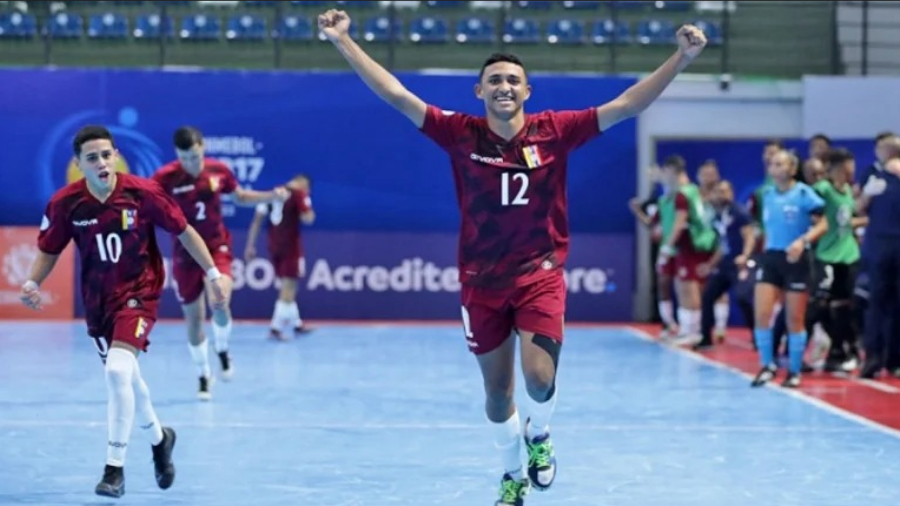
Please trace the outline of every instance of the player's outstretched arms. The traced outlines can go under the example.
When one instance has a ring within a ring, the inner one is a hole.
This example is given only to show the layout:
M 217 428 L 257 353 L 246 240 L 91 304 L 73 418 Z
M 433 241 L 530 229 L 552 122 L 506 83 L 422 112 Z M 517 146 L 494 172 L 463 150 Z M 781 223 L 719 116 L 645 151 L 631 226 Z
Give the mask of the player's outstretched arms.
M 39 287 L 52 271 L 57 262 L 59 255 L 53 255 L 39 251 L 31 268 L 28 280 L 22 285 L 20 293 L 20 298 L 24 305 L 28 307 L 36 310 L 41 308 L 41 296 Z
M 248 206 L 278 201 L 283 202 L 290 196 L 290 192 L 285 187 L 277 187 L 270 191 L 261 191 L 239 188 L 234 191 L 234 202 L 239 205 Z
M 331 9 L 327 11 L 318 17 L 318 27 L 334 45 L 369 88 L 383 100 L 402 113 L 414 123 L 420 129 L 424 124 L 427 107 L 426 103 L 403 86 L 399 80 L 364 52 L 362 48 L 349 36 L 350 18 L 344 11 Z
M 707 42 L 705 35 L 700 29 L 692 25 L 684 25 L 677 32 L 678 49 L 670 58 L 651 74 L 632 86 L 615 99 L 597 108 L 598 123 L 601 132 L 626 119 L 636 116 L 652 104 L 679 73 L 689 66 L 705 47 Z
M 201 237 L 192 226 L 188 225 L 186 229 L 178 237 L 179 240 L 191 256 L 204 270 L 212 288 L 213 296 L 210 302 L 214 307 L 218 308 L 223 306 L 225 302 L 224 290 L 222 286 L 222 276 L 216 267 L 213 259 L 205 243 Z

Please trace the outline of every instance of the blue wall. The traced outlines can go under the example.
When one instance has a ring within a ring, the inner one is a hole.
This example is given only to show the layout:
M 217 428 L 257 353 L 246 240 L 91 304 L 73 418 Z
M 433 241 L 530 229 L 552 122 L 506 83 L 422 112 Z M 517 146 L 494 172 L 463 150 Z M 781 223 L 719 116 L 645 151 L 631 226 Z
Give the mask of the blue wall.
M 355 75 L 347 73 L 289 73 L 281 72 L 97 70 L 2 70 L 0 74 L 0 137 L 5 141 L 0 157 L 0 225 L 37 225 L 49 195 L 65 183 L 73 133 L 84 123 L 101 123 L 111 127 L 132 173 L 147 176 L 174 156 L 170 135 L 185 122 L 199 127 L 208 138 L 240 137 L 245 144 L 229 148 L 211 141 L 208 155 L 228 160 L 244 185 L 267 189 L 300 170 L 311 175 L 319 220 L 316 227 L 323 230 L 433 231 L 455 232 L 459 221 L 448 160 L 442 152 L 403 117 L 374 96 Z M 616 126 L 607 134 L 583 147 L 573 156 L 570 171 L 570 206 L 574 233 L 633 233 L 633 222 L 625 203 L 635 193 L 636 131 L 634 120 Z M 624 78 L 533 77 L 534 92 L 526 110 L 584 108 L 612 99 L 634 81 Z M 481 113 L 484 107 L 473 95 L 474 76 L 401 75 L 404 84 L 427 101 L 447 109 Z M 252 210 L 240 208 L 227 224 L 242 227 L 248 223 Z

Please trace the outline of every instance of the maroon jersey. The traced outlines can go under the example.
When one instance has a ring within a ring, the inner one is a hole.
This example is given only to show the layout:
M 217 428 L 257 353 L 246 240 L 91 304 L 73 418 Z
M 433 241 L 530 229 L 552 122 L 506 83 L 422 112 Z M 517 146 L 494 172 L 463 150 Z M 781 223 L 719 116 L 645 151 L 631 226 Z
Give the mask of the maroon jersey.
M 566 172 L 569 153 L 600 133 L 595 108 L 578 111 L 547 111 L 527 116 L 523 129 L 509 142 L 490 131 L 485 118 L 447 111 L 429 105 L 422 131 L 449 154 L 461 213 L 461 225 L 458 256 L 461 283 L 477 286 L 498 287 L 521 286 L 533 282 L 563 266 L 568 253 L 569 237 L 567 210 Z
M 265 221 L 267 228 L 268 248 L 271 254 L 281 256 L 302 256 L 303 251 L 301 242 L 300 223 L 300 214 L 312 211 L 312 204 L 310 196 L 303 190 L 293 190 L 289 198 L 284 202 L 274 202 L 257 205 L 257 213 L 266 215 Z
M 133 310 L 136 306 L 155 307 L 163 287 L 165 273 L 155 234 L 155 225 L 175 235 L 183 233 L 187 226 L 186 219 L 176 203 L 153 181 L 126 174 L 118 174 L 115 188 L 105 202 L 101 203 L 88 191 L 86 180 L 74 182 L 57 191 L 48 203 L 38 239 L 38 248 L 47 254 L 59 255 L 70 241 L 74 239 L 81 261 L 82 296 L 90 335 L 96 338 L 103 327 L 104 319 L 127 306 Z
M 235 176 L 225 164 L 213 159 L 205 159 L 199 176 L 195 178 L 182 169 L 180 162 L 174 161 L 160 168 L 153 177 L 178 204 L 191 225 L 195 228 L 206 244 L 210 251 L 231 250 L 231 236 L 223 221 L 220 195 L 234 192 L 238 186 Z M 191 257 L 178 241 L 174 241 L 175 247 L 175 254 L 185 259 Z

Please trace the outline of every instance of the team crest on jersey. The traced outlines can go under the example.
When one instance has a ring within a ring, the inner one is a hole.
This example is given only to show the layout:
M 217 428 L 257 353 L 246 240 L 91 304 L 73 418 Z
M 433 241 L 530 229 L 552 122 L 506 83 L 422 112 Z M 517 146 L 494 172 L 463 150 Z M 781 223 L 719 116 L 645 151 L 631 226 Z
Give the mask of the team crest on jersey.
M 139 338 L 143 337 L 147 330 L 148 322 L 144 318 L 140 317 L 136 326 L 135 330 L 134 337 L 139 339 Z
M 540 153 L 536 145 L 530 145 L 523 148 L 523 154 L 528 168 L 533 169 L 539 167 L 543 161 L 541 157 Z
M 122 230 L 133 230 L 137 228 L 137 209 L 123 209 L 122 212 Z
M 220 177 L 216 176 L 213 176 L 209 177 L 209 182 L 210 188 L 212 192 L 216 192 L 218 190 L 220 181 Z

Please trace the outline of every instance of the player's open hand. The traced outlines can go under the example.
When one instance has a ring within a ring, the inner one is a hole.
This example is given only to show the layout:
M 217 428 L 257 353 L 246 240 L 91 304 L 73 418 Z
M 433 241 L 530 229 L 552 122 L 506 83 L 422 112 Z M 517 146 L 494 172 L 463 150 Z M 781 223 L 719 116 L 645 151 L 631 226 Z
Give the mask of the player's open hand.
M 349 32 L 350 24 L 351 20 L 347 13 L 341 10 L 331 9 L 318 16 L 318 26 L 321 32 L 326 36 L 329 41 L 334 42 Z
M 210 305 L 215 309 L 221 309 L 225 307 L 226 303 L 225 290 L 223 286 L 223 279 L 221 276 L 209 282 L 210 284 L 211 294 Z
M 692 60 L 698 56 L 703 50 L 707 43 L 706 37 L 702 30 L 693 25 L 684 25 L 677 31 L 677 38 L 679 49 L 683 54 Z
M 247 245 L 244 252 L 244 260 L 248 262 L 256 258 L 256 250 L 255 246 L 251 245 Z
M 786 251 L 787 259 L 789 263 L 796 263 L 800 259 L 806 248 L 805 244 L 802 240 L 798 239 L 791 244 Z
M 23 304 L 28 307 L 35 310 L 41 309 L 41 296 L 38 285 L 32 281 L 28 281 L 22 285 L 20 293 L 20 298 Z
M 283 186 L 279 186 L 273 190 L 275 197 L 277 201 L 282 202 L 287 201 L 290 196 L 290 191 Z

